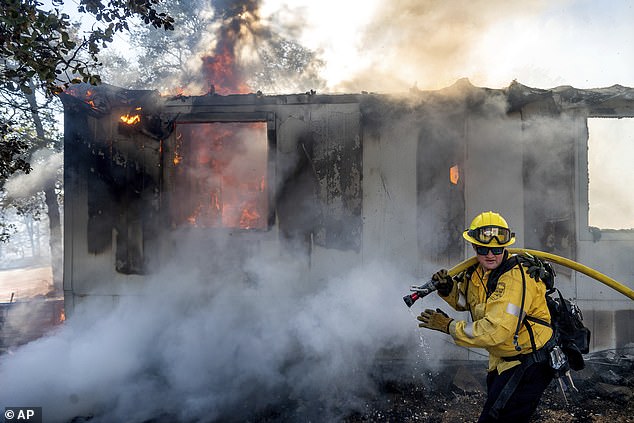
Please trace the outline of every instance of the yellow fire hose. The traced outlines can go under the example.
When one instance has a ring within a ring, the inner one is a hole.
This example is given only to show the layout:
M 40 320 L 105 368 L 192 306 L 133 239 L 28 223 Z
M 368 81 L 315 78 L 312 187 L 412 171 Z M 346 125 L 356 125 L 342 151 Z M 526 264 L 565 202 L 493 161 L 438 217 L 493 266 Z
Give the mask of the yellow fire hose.
M 577 262 L 554 254 L 535 250 L 519 248 L 508 248 L 509 253 L 514 254 L 528 254 L 569 268 L 584 274 L 608 286 L 633 300 L 634 300 L 634 290 L 595 270 Z M 477 262 L 477 257 L 472 257 L 447 270 L 450 275 L 455 276 Z

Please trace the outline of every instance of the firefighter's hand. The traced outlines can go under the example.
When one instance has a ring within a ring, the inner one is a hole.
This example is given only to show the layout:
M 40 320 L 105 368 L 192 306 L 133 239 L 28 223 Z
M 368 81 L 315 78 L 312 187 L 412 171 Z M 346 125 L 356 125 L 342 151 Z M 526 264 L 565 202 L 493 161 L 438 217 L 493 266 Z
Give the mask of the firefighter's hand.
M 438 292 L 441 296 L 447 296 L 452 292 L 454 282 L 452 278 L 446 269 L 441 269 L 432 275 L 432 280 L 434 281 L 437 288 Z
M 445 333 L 449 333 L 449 325 L 454 319 L 451 318 L 445 313 L 439 309 L 434 310 L 426 309 L 416 318 L 421 322 L 418 327 L 441 331 Z
M 527 273 L 528 273 L 530 277 L 538 281 L 543 280 L 548 276 L 549 276 L 547 271 L 542 261 L 538 259 L 532 261 L 529 263 L 524 263 L 524 265 L 527 269 Z

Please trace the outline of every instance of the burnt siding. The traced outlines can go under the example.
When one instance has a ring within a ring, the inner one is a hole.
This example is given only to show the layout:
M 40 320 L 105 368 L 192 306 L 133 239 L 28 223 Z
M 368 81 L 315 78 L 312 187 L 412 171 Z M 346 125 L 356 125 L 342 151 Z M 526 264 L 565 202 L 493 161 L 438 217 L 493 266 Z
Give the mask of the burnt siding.
M 276 195 L 274 202 L 279 224 L 280 233 L 286 243 L 290 241 L 292 248 L 301 247 L 304 252 L 309 251 L 311 244 L 311 234 L 315 233 L 321 221 L 321 212 L 318 200 L 319 185 L 314 163 L 314 140 L 312 135 L 301 122 L 296 144 L 291 147 L 281 146 L 282 151 L 277 151 L 276 173 L 279 179 Z
M 417 156 L 418 216 L 418 238 L 424 260 L 445 265 L 463 260 L 463 250 L 464 242 L 462 238 L 465 216 L 464 183 L 465 117 L 461 114 L 430 118 L 433 122 L 425 120 L 421 124 Z M 461 174 L 456 185 L 450 181 L 450 170 L 451 166 L 457 166 Z
M 116 272 L 127 274 L 145 274 L 148 257 L 145 253 L 146 245 L 155 239 L 159 222 L 158 213 L 160 176 L 159 147 L 160 142 L 141 133 L 142 127 L 129 128 L 120 125 L 118 117 L 127 112 L 127 108 L 109 110 L 108 114 L 100 115 L 77 108 L 66 112 L 66 140 L 65 157 L 66 183 L 69 188 L 81 178 L 86 185 L 87 225 L 85 230 L 87 253 L 92 254 L 104 254 L 114 251 Z M 74 196 L 73 189 L 67 189 L 67 195 Z
M 106 147 L 94 144 L 94 118 L 83 112 L 76 109 L 67 107 L 65 115 L 65 130 L 64 169 L 66 204 L 73 204 L 73 197 L 78 199 L 85 193 L 87 206 L 86 245 L 88 254 L 102 254 L 111 248 L 111 235 L 114 224 L 114 214 L 112 209 L 113 199 L 111 194 L 113 187 L 110 166 L 110 159 L 106 157 Z M 66 225 L 68 229 L 75 233 L 76 228 L 70 209 L 65 214 L 68 221 Z M 82 188 L 84 183 L 88 185 L 87 189 Z
M 362 221 L 361 217 L 362 199 L 362 154 L 358 113 L 329 112 L 323 119 L 311 121 L 311 131 L 314 140 L 313 151 L 313 163 L 318 185 L 318 195 L 321 211 L 321 221 L 314 234 L 314 242 L 318 245 L 330 248 L 359 251 L 361 246 Z
M 576 237 L 575 164 L 576 144 L 573 117 L 559 114 L 552 115 L 551 104 L 546 102 L 545 110 L 541 110 L 534 105 L 535 109 L 523 113 L 524 150 L 523 159 L 524 199 L 524 234 L 526 247 L 556 254 L 574 260 L 576 256 Z M 561 269 L 567 273 L 570 271 Z
M 629 344 L 630 346 L 634 339 L 634 325 L 632 325 L 632 321 L 634 321 L 634 310 L 617 310 L 615 313 L 615 317 L 616 347 L 621 348 L 625 347 Z
M 100 254 L 110 249 L 112 245 L 112 230 L 115 226 L 116 218 L 116 201 L 126 183 L 117 168 L 113 169 L 110 157 L 106 155 L 106 146 L 91 146 L 82 143 L 79 148 L 86 149 L 83 155 L 85 159 L 84 163 L 87 167 L 89 188 L 87 192 L 88 213 L 87 236 L 87 242 L 88 252 L 92 254 Z

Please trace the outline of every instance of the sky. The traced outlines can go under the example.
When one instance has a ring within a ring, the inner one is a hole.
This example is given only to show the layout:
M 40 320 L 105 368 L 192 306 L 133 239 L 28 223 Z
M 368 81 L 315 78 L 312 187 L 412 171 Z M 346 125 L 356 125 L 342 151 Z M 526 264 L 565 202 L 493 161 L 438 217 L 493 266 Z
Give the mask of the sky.
M 595 118 L 588 120 L 589 137 L 588 150 L 589 184 L 588 190 L 589 202 L 589 225 L 600 228 L 623 229 L 634 228 L 634 200 L 628 188 L 634 186 L 634 173 L 631 166 L 632 149 L 634 145 L 634 119 L 607 119 Z
M 634 86 L 634 48 L 630 45 L 634 35 L 634 0 L 628 0 L 451 0 L 261 0 L 260 16 L 273 25 L 294 30 L 293 36 L 304 46 L 317 52 L 325 63 L 322 74 L 329 92 L 401 92 L 413 87 L 424 89 L 438 89 L 451 85 L 460 78 L 468 78 L 476 87 L 505 88 L 514 80 L 532 87 L 545 89 L 568 84 L 577 88 L 597 88 L 615 85 Z M 113 46 L 127 53 L 132 52 L 121 34 Z M 67 1 L 64 8 L 73 15 L 77 1 Z
M 402 91 L 414 86 L 423 89 L 436 89 L 451 85 L 460 78 L 468 78 L 473 85 L 494 88 L 506 87 L 514 80 L 529 86 L 541 88 L 569 85 L 579 88 L 596 88 L 614 85 L 634 86 L 634 49 L 630 46 L 634 35 L 634 2 L 630 0 L 617 0 L 605 2 L 586 0 L 525 1 L 511 0 L 456 0 L 451 2 L 430 0 L 323 0 L 319 2 L 308 0 L 281 1 L 277 0 L 263 0 L 262 15 L 302 25 L 301 41 L 305 46 L 322 52 L 326 65 L 323 75 L 332 91 Z

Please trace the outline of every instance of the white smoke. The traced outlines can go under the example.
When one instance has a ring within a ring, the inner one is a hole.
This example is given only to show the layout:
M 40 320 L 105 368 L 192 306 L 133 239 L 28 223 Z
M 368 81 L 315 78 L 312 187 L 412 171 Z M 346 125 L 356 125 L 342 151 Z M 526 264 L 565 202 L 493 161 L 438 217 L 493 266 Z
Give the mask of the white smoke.
M 301 41 L 308 47 L 320 52 L 326 64 L 323 74 L 330 92 L 402 92 L 415 85 L 422 89 L 440 89 L 465 76 L 477 86 L 504 87 L 515 79 L 527 85 L 545 88 L 568 84 L 580 88 L 593 88 L 609 86 L 616 83 L 627 86 L 633 85 L 630 69 L 633 62 L 633 51 L 625 41 L 632 38 L 632 2 L 618 0 L 606 6 L 591 2 L 565 0 L 528 2 L 516 0 L 460 0 L 441 2 L 431 0 L 357 1 L 324 0 L 320 2 L 305 0 L 286 1 L 266 0 L 264 11 L 288 22 L 300 22 L 302 30 Z M 280 4 L 293 8 L 279 12 Z M 601 61 L 588 59 L 601 56 Z
M 8 179 L 5 185 L 5 189 L 9 198 L 27 198 L 43 190 L 45 186 L 55 180 L 63 165 L 63 153 L 59 152 L 54 152 L 48 149 L 43 149 L 35 152 L 31 158 L 32 170 L 29 174 L 21 173 L 17 174 Z
M 312 286 L 308 284 L 297 257 L 254 256 L 247 260 L 243 270 L 251 276 L 247 284 L 235 269 L 224 269 L 221 261 L 214 263 L 213 273 L 204 272 L 183 262 L 188 250 L 183 250 L 177 265 L 173 264 L 147 280 L 140 296 L 123 296 L 113 308 L 111 297 L 103 297 L 103 307 L 91 302 L 89 307 L 78 306 L 69 320 L 56 332 L 22 347 L 13 353 L 0 358 L 0 406 L 24 405 L 42 406 L 46 422 L 66 422 L 78 416 L 94 416 L 94 422 L 139 422 L 168 416 L 169 421 L 239 421 L 267 411 L 267 407 L 290 405 L 301 411 L 303 417 L 324 421 L 355 408 L 363 396 L 377 387 L 371 376 L 372 365 L 382 350 L 416 342 L 418 328 L 401 299 L 407 277 L 384 263 L 373 263 Z

